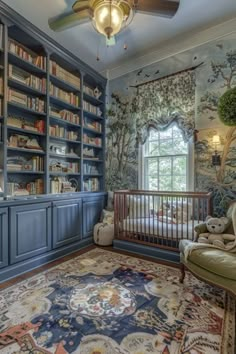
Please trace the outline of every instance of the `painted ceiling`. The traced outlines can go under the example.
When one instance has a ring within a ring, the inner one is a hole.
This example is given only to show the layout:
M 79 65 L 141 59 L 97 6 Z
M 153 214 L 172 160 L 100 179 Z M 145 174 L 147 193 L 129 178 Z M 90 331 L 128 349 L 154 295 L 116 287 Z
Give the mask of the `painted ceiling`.
M 169 19 L 141 14 L 135 14 L 134 19 L 127 29 L 118 35 L 116 45 L 112 47 L 106 47 L 105 38 L 97 33 L 90 22 L 58 33 L 53 32 L 48 25 L 48 19 L 69 11 L 75 0 L 2 0 L 7 4 L 62 45 L 71 51 L 81 59 L 98 71 L 101 72 L 121 66 L 122 64 L 135 58 L 140 57 L 149 52 L 156 51 L 164 42 L 168 47 L 168 40 L 191 33 L 195 33 L 203 29 L 208 28 L 232 18 L 236 16 L 236 0 L 180 0 L 180 6 L 178 12 L 173 19 Z M 124 51 L 124 44 L 129 48 Z M 100 61 L 96 60 L 99 55 Z

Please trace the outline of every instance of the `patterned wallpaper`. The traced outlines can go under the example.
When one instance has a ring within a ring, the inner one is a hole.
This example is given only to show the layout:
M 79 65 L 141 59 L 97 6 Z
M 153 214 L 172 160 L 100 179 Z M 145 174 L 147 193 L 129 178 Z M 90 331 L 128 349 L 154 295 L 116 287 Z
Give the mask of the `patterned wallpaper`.
M 227 127 L 220 122 L 217 112 L 217 103 L 220 96 L 229 88 L 236 86 L 236 35 L 231 35 L 222 39 L 185 52 L 128 74 L 114 80 L 110 82 L 110 102 L 107 123 L 107 154 L 106 158 L 107 166 L 106 184 L 108 190 L 127 188 L 138 189 L 138 150 L 136 144 L 136 124 L 137 117 L 134 103 L 137 98 L 137 90 L 134 86 L 177 72 L 202 63 L 195 71 L 196 78 L 195 97 L 195 103 L 193 109 L 193 113 L 195 124 L 195 191 L 212 191 L 214 196 L 214 206 L 215 214 L 220 215 L 224 213 L 230 201 L 236 198 L 236 127 Z M 216 148 L 220 151 L 221 159 L 221 166 L 213 167 L 211 163 L 211 158 L 215 148 L 211 138 L 216 134 L 220 136 L 220 145 Z

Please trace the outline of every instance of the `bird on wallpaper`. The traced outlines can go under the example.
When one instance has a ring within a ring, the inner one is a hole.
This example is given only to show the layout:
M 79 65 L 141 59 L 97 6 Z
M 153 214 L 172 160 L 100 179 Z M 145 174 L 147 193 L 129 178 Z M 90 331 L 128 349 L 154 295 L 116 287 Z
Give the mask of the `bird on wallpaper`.
M 145 74 L 145 77 L 149 78 L 150 76 L 151 75 Z
M 142 68 L 137 74 L 137 76 L 140 76 L 142 74 L 143 70 Z
M 223 45 L 221 44 L 216 44 L 216 45 L 219 49 L 223 49 Z
M 216 117 L 212 116 L 208 117 L 208 119 L 212 121 L 216 119 Z
M 193 60 L 197 60 L 197 56 L 194 56 Z
M 160 70 L 157 70 L 155 73 L 155 75 L 159 74 L 160 72 Z

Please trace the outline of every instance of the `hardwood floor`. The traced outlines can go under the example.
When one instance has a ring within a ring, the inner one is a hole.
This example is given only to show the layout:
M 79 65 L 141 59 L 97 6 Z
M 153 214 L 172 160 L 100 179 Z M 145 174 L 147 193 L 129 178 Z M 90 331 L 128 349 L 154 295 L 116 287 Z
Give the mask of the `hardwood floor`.
M 170 262 L 166 261 L 157 260 L 153 258 L 139 255 L 124 251 L 118 250 L 116 250 L 111 247 L 100 247 L 93 245 L 90 246 L 63 257 L 57 260 L 51 262 L 45 265 L 39 267 L 33 270 L 16 277 L 0 284 L 0 290 L 4 289 L 8 287 L 16 284 L 24 280 L 51 268 L 62 263 L 78 256 L 91 250 L 97 248 L 95 247 L 100 248 L 106 250 L 111 251 L 115 253 L 121 254 L 145 260 L 151 261 L 156 263 L 165 265 L 170 266 L 176 268 L 180 268 L 180 265 L 174 264 Z

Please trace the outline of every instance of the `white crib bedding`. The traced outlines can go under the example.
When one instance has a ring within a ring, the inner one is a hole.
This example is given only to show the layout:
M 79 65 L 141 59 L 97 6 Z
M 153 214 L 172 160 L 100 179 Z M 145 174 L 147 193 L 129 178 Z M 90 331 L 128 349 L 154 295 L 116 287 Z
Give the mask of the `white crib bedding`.
M 128 217 L 128 218 L 123 220 L 122 227 L 122 231 L 127 232 L 136 232 L 142 234 L 152 235 L 156 236 L 163 237 L 170 239 L 191 239 L 195 233 L 194 227 L 201 222 L 197 220 L 189 220 L 189 222 L 184 224 L 172 224 L 159 221 L 157 218 L 137 218 L 133 219 Z

